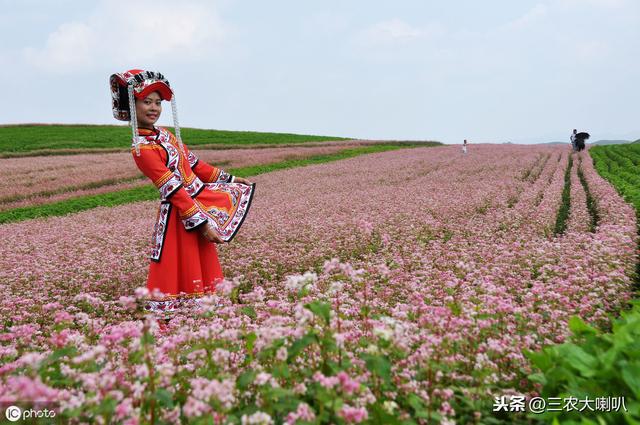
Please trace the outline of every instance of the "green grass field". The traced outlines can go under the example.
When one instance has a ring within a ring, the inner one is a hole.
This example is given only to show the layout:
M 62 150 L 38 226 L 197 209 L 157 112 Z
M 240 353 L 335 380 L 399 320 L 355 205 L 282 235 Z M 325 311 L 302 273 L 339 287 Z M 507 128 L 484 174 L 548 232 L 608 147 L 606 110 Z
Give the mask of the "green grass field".
M 636 211 L 640 211 L 640 144 L 619 144 L 617 145 L 611 145 L 595 146 L 589 150 L 590 154 L 594 160 L 594 165 L 599 174 L 609 181 L 628 202 L 632 203 L 635 207 Z
M 0 154 L 23 153 L 35 152 L 55 155 L 55 151 L 105 149 L 119 150 L 130 148 L 131 132 L 130 127 L 124 125 L 120 126 L 112 125 L 10 125 L 0 127 Z M 182 138 L 188 146 L 209 144 L 228 145 L 287 144 L 341 140 L 349 140 L 348 138 L 327 136 L 304 135 L 281 133 L 269 133 L 245 131 L 208 130 L 189 128 L 181 128 Z

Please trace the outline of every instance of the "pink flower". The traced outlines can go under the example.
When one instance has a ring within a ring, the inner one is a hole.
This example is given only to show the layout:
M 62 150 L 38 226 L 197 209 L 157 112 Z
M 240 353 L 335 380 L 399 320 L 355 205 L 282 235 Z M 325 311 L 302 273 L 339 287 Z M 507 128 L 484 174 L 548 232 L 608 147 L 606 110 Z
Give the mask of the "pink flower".
M 136 309 L 137 304 L 136 303 L 136 299 L 135 297 L 127 296 L 121 296 L 119 299 L 119 303 L 124 307 L 128 309 L 132 310 Z
M 455 411 L 447 401 L 444 401 L 441 405 L 439 411 L 442 415 L 447 416 L 453 416 L 455 415 Z
M 342 391 L 346 394 L 351 394 L 355 392 L 360 388 L 360 384 L 358 381 L 351 379 L 347 373 L 341 370 L 337 375 L 342 388 Z
M 372 233 L 374 228 L 373 224 L 369 221 L 368 220 L 362 219 L 359 224 L 361 229 L 362 229 L 365 234 L 370 236 Z
M 59 308 L 63 306 L 60 303 L 56 302 L 51 302 L 53 303 L 48 303 L 42 306 L 43 311 L 47 311 L 59 309 Z
M 346 404 L 340 409 L 338 415 L 341 417 L 348 423 L 359 423 L 367 419 L 368 419 L 368 414 L 367 410 L 363 407 L 353 407 Z
M 183 411 L 185 416 L 193 418 L 202 416 L 203 415 L 211 410 L 210 406 L 206 403 L 196 398 L 189 396 L 183 407 Z
M 73 316 L 65 311 L 63 310 L 61 311 L 57 311 L 54 317 L 54 323 L 59 324 L 57 323 L 68 322 L 72 322 L 73 320 Z
M 66 344 L 68 339 L 69 331 L 68 329 L 63 329 L 62 331 L 52 334 L 52 335 L 49 340 L 51 344 L 58 348 L 62 347 Z
M 312 408 L 308 404 L 304 403 L 299 403 L 297 408 L 295 412 L 291 412 L 287 415 L 285 423 L 288 425 L 294 425 L 298 421 L 312 422 L 316 420 L 315 414 Z
M 235 393 L 235 382 L 230 379 L 220 381 L 214 379 L 210 380 L 205 378 L 193 378 L 190 382 L 192 387 L 192 395 L 201 400 L 207 401 L 213 398 L 218 400 L 225 408 L 230 408 L 236 400 Z
M 13 393 L 17 395 L 18 399 L 26 401 L 57 401 L 60 397 L 60 391 L 49 387 L 43 383 L 39 377 L 34 379 L 24 376 L 11 376 L 7 378 L 7 387 L 10 388 Z
M 224 279 L 216 285 L 216 293 L 217 293 L 223 296 L 230 296 L 234 288 L 237 287 L 239 282 L 234 282 L 236 281 Z
M 284 347 L 280 347 L 276 353 L 276 358 L 277 360 L 282 362 L 286 360 L 288 356 L 288 352 L 286 347 L 282 346 Z
M 126 398 L 119 402 L 115 410 L 116 419 L 121 420 L 131 415 L 133 411 L 133 406 L 131 398 Z
M 134 294 L 136 299 L 144 299 L 148 297 L 149 295 L 149 290 L 145 287 L 137 287 L 139 288 L 135 288 Z
M 330 389 L 337 385 L 340 381 L 339 381 L 338 377 L 328 377 L 324 375 L 320 372 L 318 371 L 313 375 L 313 379 L 322 386 L 328 389 Z

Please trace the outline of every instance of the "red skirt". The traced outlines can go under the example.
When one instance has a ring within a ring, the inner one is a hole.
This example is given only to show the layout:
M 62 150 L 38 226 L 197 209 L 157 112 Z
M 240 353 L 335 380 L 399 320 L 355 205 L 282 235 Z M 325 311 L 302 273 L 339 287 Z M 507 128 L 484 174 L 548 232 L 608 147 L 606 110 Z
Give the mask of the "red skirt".
M 200 297 L 214 293 L 216 286 L 224 277 L 218 258 L 216 245 L 208 241 L 201 233 L 201 229 L 197 227 L 190 231 L 186 230 L 179 213 L 169 202 L 163 201 L 160 205 L 153 237 L 150 268 L 146 287 L 153 295 L 145 306 L 146 310 L 156 312 L 172 312 L 186 304 L 197 302 Z M 194 200 L 200 212 L 217 230 L 223 240 L 230 241 L 241 226 L 249 210 L 255 186 L 232 183 L 218 184 L 207 184 Z M 162 297 L 154 296 L 153 291 L 161 291 Z
M 223 279 L 223 273 L 219 262 L 216 245 L 208 241 L 201 233 L 199 227 L 191 231 L 186 231 L 177 211 L 171 207 L 167 223 L 160 261 L 152 261 L 149 268 L 147 287 L 149 291 L 159 290 L 164 295 L 160 298 L 153 298 L 146 303 L 145 310 L 161 313 L 169 313 L 173 312 L 194 298 L 212 294 L 215 290 L 217 283 Z

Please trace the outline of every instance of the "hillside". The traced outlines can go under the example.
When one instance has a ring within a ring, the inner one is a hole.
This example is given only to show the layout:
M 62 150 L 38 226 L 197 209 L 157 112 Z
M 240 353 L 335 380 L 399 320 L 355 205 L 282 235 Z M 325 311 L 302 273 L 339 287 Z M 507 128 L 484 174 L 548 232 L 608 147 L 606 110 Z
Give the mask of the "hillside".
M 66 150 L 94 150 L 98 149 L 127 150 L 130 145 L 131 131 L 129 127 L 124 125 L 63 125 L 55 124 L 49 125 L 33 124 L 0 126 L 0 153 L 21 153 L 37 151 Z M 225 145 L 286 144 L 343 140 L 349 140 L 343 137 L 242 131 L 213 130 L 190 128 L 181 128 L 182 138 L 189 146 L 211 144 Z
M 623 144 L 632 143 L 631 141 L 627 140 L 599 140 L 592 143 L 594 145 L 604 145 Z

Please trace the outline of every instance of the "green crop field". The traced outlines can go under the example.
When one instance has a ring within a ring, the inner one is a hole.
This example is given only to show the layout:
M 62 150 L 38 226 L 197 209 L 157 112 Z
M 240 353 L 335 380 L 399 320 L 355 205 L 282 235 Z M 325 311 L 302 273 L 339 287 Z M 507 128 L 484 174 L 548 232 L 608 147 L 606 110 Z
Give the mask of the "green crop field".
M 625 200 L 634 206 L 639 223 L 640 221 L 640 144 L 635 143 L 631 144 L 626 144 L 599 146 L 593 147 L 589 151 L 594 161 L 594 167 L 600 175 L 611 183 Z M 640 262 L 636 262 L 636 269 L 635 284 L 637 290 L 640 290 Z M 640 224 L 638 230 L 640 234 Z M 640 241 L 638 247 L 640 250 Z
M 618 145 L 595 146 L 589 150 L 594 161 L 594 165 L 599 174 L 609 181 L 628 202 L 632 203 L 635 207 L 636 211 L 640 211 L 640 144 L 622 144 Z
M 32 152 L 56 154 L 55 150 L 77 150 L 109 149 L 116 150 L 130 148 L 131 130 L 125 125 L 10 125 L 0 127 L 0 154 L 15 153 L 22 154 Z M 286 144 L 340 140 L 350 140 L 346 138 L 340 137 L 242 131 L 209 130 L 190 128 L 181 128 L 182 139 L 190 146 L 195 145 L 229 145 Z M 172 131 L 173 127 L 167 127 Z

